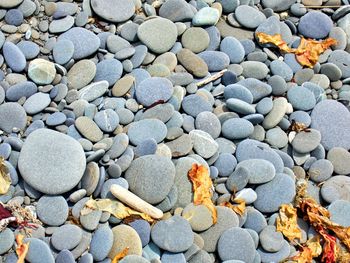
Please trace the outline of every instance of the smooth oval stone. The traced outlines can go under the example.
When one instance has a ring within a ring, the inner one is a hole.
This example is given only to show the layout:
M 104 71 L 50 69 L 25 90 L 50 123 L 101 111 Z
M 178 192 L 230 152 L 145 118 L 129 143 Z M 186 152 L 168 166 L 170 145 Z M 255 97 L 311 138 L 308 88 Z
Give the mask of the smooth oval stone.
M 253 96 L 251 92 L 245 87 L 241 85 L 237 84 L 233 84 L 226 86 L 224 89 L 224 95 L 226 99 L 234 98 L 237 99 L 244 101 L 250 104 L 253 102 Z
M 55 67 L 53 63 L 47 60 L 41 59 L 34 59 L 36 60 L 32 60 L 29 64 L 28 71 L 28 76 L 37 84 L 43 85 L 48 84 L 50 84 L 54 79 L 56 75 L 56 71 Z
M 271 162 L 274 166 L 277 173 L 279 173 L 283 171 L 284 164 L 280 156 L 274 151 L 266 144 L 255 140 L 250 139 L 246 139 L 238 144 L 238 146 L 236 150 L 236 157 L 238 161 L 239 162 L 250 159 L 264 159 Z
M 232 139 L 241 139 L 249 137 L 253 132 L 254 131 L 254 127 L 250 121 L 240 118 L 231 118 L 223 123 L 222 128 L 222 133 L 225 138 Z
M 77 141 L 70 137 L 61 133 L 52 130 L 44 129 L 37 129 L 28 136 L 23 145 L 20 154 L 18 162 L 19 170 L 24 180 L 35 189 L 47 194 L 59 194 L 67 192 L 76 186 L 82 177 L 85 169 L 86 161 L 84 152 L 81 146 Z M 53 165 L 56 169 L 52 169 Z
M 25 128 L 27 121 L 27 115 L 24 109 L 20 104 L 13 102 L 7 102 L 9 103 L 4 103 L 0 105 L 0 129 L 8 133 L 12 132 L 13 128 L 17 128 L 21 130 Z
M 295 196 L 295 186 L 294 182 L 287 174 L 277 173 L 275 177 L 269 182 L 259 186 L 255 190 L 257 195 L 257 199 L 254 203 L 254 207 L 261 212 L 266 213 L 270 213 L 278 211 L 280 205 L 285 204 L 292 202 Z
M 317 130 L 313 129 L 309 129 L 311 130 L 307 132 L 304 131 L 297 133 L 295 137 L 292 142 L 293 149 L 298 152 L 301 153 L 308 153 L 314 150 L 318 146 L 321 141 L 321 133 Z
M 103 133 L 97 125 L 93 120 L 85 116 L 82 116 L 75 120 L 75 126 L 77 129 L 84 137 L 93 142 L 97 142 L 101 140 L 103 136 Z
M 135 12 L 135 5 L 133 1 L 129 0 L 91 0 L 91 6 L 94 12 L 99 16 L 111 22 L 117 23 L 125 21 L 132 17 Z
M 96 52 L 100 45 L 100 40 L 95 34 L 88 30 L 80 27 L 75 27 L 71 29 L 62 34 L 57 38 L 57 42 L 64 39 L 69 40 L 73 43 L 74 47 L 74 51 L 73 56 L 74 59 L 81 59 L 89 56 Z
M 194 235 L 192 231 L 191 227 L 188 221 L 181 217 L 176 215 L 168 219 L 160 221 L 155 224 L 152 229 L 151 234 L 152 239 L 155 244 L 161 248 L 167 251 L 175 253 L 186 251 L 193 243 L 194 239 Z
M 68 224 L 60 227 L 56 230 L 54 232 L 51 238 L 51 242 L 54 248 L 58 249 L 56 250 L 61 250 L 66 249 L 70 250 L 76 247 L 80 242 L 82 238 L 82 229 L 75 225 Z
M 157 119 L 145 119 L 135 122 L 134 122 L 129 126 L 128 131 L 128 135 L 130 140 L 132 144 L 137 145 L 143 141 L 144 140 L 153 138 L 158 143 L 162 141 L 163 141 L 166 136 L 167 132 L 167 129 L 164 123 Z
M 4 228 L 0 233 L 0 254 L 4 254 L 8 251 L 9 251 L 13 244 L 15 240 L 14 233 L 8 228 Z
M 205 111 L 198 114 L 195 120 L 195 123 L 196 129 L 204 131 L 211 135 L 214 139 L 218 138 L 221 132 L 221 126 L 220 122 L 218 118 L 215 114 L 212 113 L 207 111 Z
M 113 132 L 119 123 L 119 118 L 117 113 L 111 109 L 107 109 L 99 112 L 95 114 L 94 119 L 94 120 L 99 127 L 104 131 L 107 132 Z
M 93 234 L 90 246 L 89 251 L 92 255 L 94 260 L 99 261 L 101 261 L 107 257 L 113 245 L 113 234 L 112 230 L 108 227 L 100 227 Z
M 23 0 L 0 0 L 0 7 L 3 8 L 7 8 L 5 9 L 11 8 L 17 6 L 23 2 Z
M 142 244 L 143 247 L 147 245 L 150 241 L 151 227 L 149 223 L 147 221 L 143 220 L 136 220 L 132 222 L 131 221 L 130 226 L 133 227 L 140 237 Z
M 216 250 L 219 239 L 222 234 L 223 233 L 228 229 L 232 227 L 238 227 L 239 222 L 238 217 L 232 210 L 226 207 L 218 206 L 216 207 L 217 211 L 217 223 L 215 224 L 207 230 L 200 233 L 200 235 L 203 239 L 204 241 L 204 245 L 203 249 L 209 252 L 213 252 Z
M 344 148 L 338 147 L 334 147 L 328 151 L 327 158 L 332 164 L 334 168 L 334 172 L 338 174 L 341 174 L 346 175 L 350 174 L 350 162 L 349 164 L 350 158 L 350 153 L 346 150 Z
M 311 127 L 321 132 L 321 143 L 327 151 L 334 147 L 342 147 L 348 151 L 350 148 L 350 136 L 349 132 L 350 126 L 350 114 L 346 107 L 342 104 L 336 101 L 332 100 L 325 100 L 318 103 L 314 108 L 311 114 Z
M 47 121 L 46 119 L 46 124 L 49 126 L 56 126 L 65 122 L 67 118 L 65 114 L 61 112 L 56 112 L 48 116 Z
M 61 196 L 42 196 L 39 200 L 37 206 L 37 213 L 40 220 L 44 223 L 50 226 L 58 226 L 63 224 L 64 223 L 68 216 L 68 205 L 65 199 Z
M 3 55 L 7 65 L 15 72 L 19 72 L 23 71 L 26 65 L 26 60 L 24 55 L 18 46 L 17 46 L 11 42 L 7 41 L 3 44 L 2 50 L 3 48 Z
M 78 89 L 78 90 L 84 87 L 90 83 L 94 78 L 96 73 L 96 66 L 91 60 L 83 59 L 85 60 L 81 60 L 73 65 L 71 69 L 69 70 L 67 75 L 68 81 L 68 87 L 71 89 Z
M 85 100 L 89 102 L 93 101 L 98 98 L 102 96 L 108 89 L 109 84 L 108 83 L 106 80 L 102 80 L 102 81 L 92 83 L 89 85 L 79 90 L 78 94 L 79 98 Z
M 18 101 L 21 97 L 25 97 L 27 98 L 37 92 L 37 87 L 35 83 L 28 81 L 24 81 L 26 82 L 21 82 L 11 86 L 6 90 L 6 98 L 10 101 Z
M 119 80 L 123 72 L 122 64 L 118 60 L 114 59 L 105 59 L 97 64 L 96 69 L 96 74 L 94 80 L 95 82 L 100 81 L 107 81 L 110 87 L 111 86 L 115 84 L 117 80 Z
M 277 75 L 281 76 L 284 80 L 289 81 L 291 80 L 293 76 L 293 72 L 291 68 L 284 62 L 279 60 L 273 60 L 275 61 L 271 62 L 270 67 L 271 72 L 273 75 Z
M 254 114 L 255 112 L 255 107 L 250 104 L 242 100 L 234 98 L 231 98 L 227 100 L 226 103 L 227 108 L 228 108 L 234 112 L 235 112 L 239 113 L 243 115 Z
M 350 225 L 349 221 L 350 217 L 349 210 L 350 206 L 350 202 L 349 201 L 341 200 L 336 200 L 330 204 L 328 208 L 328 210 L 330 213 L 330 219 L 337 224 L 338 224 L 344 227 L 349 227 Z
M 35 263 L 45 262 L 50 263 L 55 263 L 55 260 L 48 245 L 43 241 L 37 238 L 28 238 L 24 240 L 26 242 L 24 243 L 29 242 L 29 248 L 25 258 L 28 262 Z
M 245 54 L 244 48 L 240 41 L 238 40 L 234 37 L 226 37 L 221 41 L 220 46 L 220 50 L 228 55 L 231 63 L 236 64 L 237 64 L 243 61 Z
M 194 13 L 191 8 L 191 7 L 186 1 L 182 0 L 169 0 L 171 1 L 167 1 L 162 4 L 159 10 L 159 16 L 166 18 L 174 22 L 178 22 L 187 21 L 191 20 L 194 14 Z M 176 12 L 173 11 L 176 10 Z
M 33 59 L 39 55 L 40 50 L 39 46 L 35 43 L 30 41 L 20 41 L 17 45 L 24 55 L 27 60 Z
M 184 48 L 186 48 L 190 50 L 195 53 L 198 53 L 204 50 L 209 46 L 209 42 L 210 40 L 207 31 L 199 27 L 191 27 L 193 28 L 188 28 L 182 35 L 181 42 Z
M 288 101 L 292 104 L 293 108 L 297 109 L 298 110 L 302 110 L 306 111 L 311 109 L 315 106 L 316 102 L 316 100 L 312 92 L 309 90 L 303 87 L 299 86 L 292 88 L 288 90 L 287 95 Z
M 36 93 L 29 97 L 24 104 L 23 107 L 27 113 L 28 114 L 33 115 L 45 109 L 51 102 L 51 100 L 49 94 L 40 92 L 38 93 Z
M 182 217 L 186 219 L 190 224 L 192 228 L 192 230 L 197 231 L 202 231 L 206 230 L 212 226 L 213 222 L 212 215 L 210 211 L 206 206 L 202 205 L 195 205 L 191 203 L 185 207 L 182 213 Z
M 58 254 L 55 260 L 55 263 L 75 263 L 75 260 L 73 255 L 70 251 L 65 249 L 66 250 L 63 250 L 59 253 Z
M 208 66 L 202 58 L 192 52 L 191 50 L 183 48 L 177 54 L 177 58 L 180 63 L 185 67 L 188 72 L 199 78 L 204 77 L 208 74 Z
M 175 43 L 177 38 L 177 29 L 175 24 L 171 21 L 164 18 L 159 17 L 152 19 L 148 20 L 142 23 L 138 28 L 137 34 L 139 39 L 152 51 L 159 54 L 163 53 L 171 49 Z
M 269 252 L 276 252 L 280 250 L 282 248 L 284 239 L 282 233 L 277 231 L 275 226 L 271 226 L 269 225 L 264 228 L 259 234 L 260 240 L 261 246 L 262 244 L 263 249 Z
M 308 12 L 306 15 L 302 16 L 299 22 L 298 27 L 299 33 L 306 37 L 312 38 L 319 39 L 327 37 L 330 32 L 332 27 L 333 27 L 333 23 L 331 19 L 325 14 L 321 12 L 313 11 L 315 12 Z
M 262 159 L 248 159 L 242 161 L 238 163 L 236 169 L 242 168 L 246 169 L 249 173 L 249 183 L 254 184 L 260 184 L 265 183 L 270 181 L 274 178 L 276 173 L 275 168 L 272 163 L 266 160 Z
M 141 256 L 142 252 L 142 246 L 140 238 L 135 230 L 131 227 L 127 225 L 119 225 L 112 228 L 112 230 L 114 239 L 113 240 L 113 245 L 108 256 L 109 258 L 113 258 L 119 253 L 127 247 L 129 247 L 128 254 L 131 255 L 137 255 Z
M 155 103 L 159 101 L 168 101 L 173 93 L 174 89 L 172 84 L 168 79 L 159 77 L 152 77 L 142 81 L 136 88 L 136 97 L 138 101 L 139 102 L 143 105 L 147 107 L 148 107 Z
M 174 182 L 175 172 L 175 167 L 171 161 L 167 157 L 155 155 L 145 155 L 133 160 L 125 175 L 125 179 L 128 181 L 130 190 L 138 196 L 147 202 L 153 204 L 157 204 L 165 198 L 169 192 Z
M 280 262 L 286 259 L 290 254 L 291 248 L 288 242 L 284 240 L 282 246 L 282 248 L 277 252 L 273 253 L 267 252 L 261 248 L 258 248 L 257 251 L 261 258 L 261 261 L 264 262 Z
M 325 181 L 331 177 L 333 173 L 334 169 L 332 162 L 331 162 L 328 160 L 324 159 L 320 159 L 312 163 L 308 171 L 308 173 L 312 181 L 319 183 Z
M 349 66 L 350 57 L 349 53 L 343 50 L 334 50 L 330 55 L 328 59 L 328 62 L 333 63 L 337 66 L 338 66 L 342 73 L 342 78 L 349 78 L 350 76 L 350 70 L 348 64 Z
M 263 23 L 266 19 L 265 15 L 261 12 L 259 10 L 247 5 L 241 5 L 236 8 L 235 13 L 235 17 L 239 23 L 243 26 L 247 28 L 254 29 L 258 27 L 261 23 Z
M 290 8 L 293 3 L 294 5 L 295 1 L 293 0 L 262 0 L 262 5 L 266 8 L 270 8 L 274 11 L 278 12 L 279 11 L 284 11 Z
M 257 79 L 253 78 L 247 78 L 238 82 L 237 84 L 239 84 L 247 88 L 252 93 L 253 97 L 253 102 L 256 102 L 261 99 L 265 97 L 270 94 L 271 94 L 272 90 L 272 87 L 269 85 Z
M 230 63 L 230 59 L 227 54 L 223 53 L 225 52 L 215 51 L 204 51 L 198 54 L 198 56 L 202 59 L 204 60 L 208 67 L 208 70 L 211 71 L 220 71 L 226 68 L 227 68 Z
M 272 109 L 266 116 L 262 124 L 262 126 L 266 129 L 270 129 L 278 125 L 283 118 L 286 112 L 288 105 L 288 101 L 284 98 L 278 98 L 273 101 L 273 105 Z
M 195 26 L 206 26 L 215 25 L 218 21 L 220 17 L 220 13 L 217 9 L 209 7 L 203 7 L 198 12 L 197 11 L 193 17 L 192 22 L 192 24 Z
M 242 75 L 246 78 L 252 78 L 260 80 L 266 78 L 267 75 L 269 71 L 268 67 L 263 63 L 258 61 L 245 61 L 241 63 L 242 68 L 243 66 L 243 71 Z
M 53 50 L 53 57 L 56 63 L 63 65 L 68 62 L 73 57 L 74 51 L 74 46 L 73 42 L 67 39 L 63 39 L 55 43 Z
M 212 107 L 210 103 L 201 96 L 200 96 L 196 94 L 192 94 L 192 95 L 187 96 L 183 99 L 182 103 L 182 107 L 185 112 L 190 115 L 194 117 L 195 117 L 202 112 L 210 112 L 212 111 Z
M 253 240 L 251 236 L 247 230 L 237 227 L 232 227 L 224 232 L 220 237 L 218 244 L 218 253 L 220 257 L 223 261 L 228 260 L 241 260 L 247 263 L 253 263 L 255 255 L 255 245 Z
M 73 17 L 71 16 L 67 16 L 65 17 L 60 19 L 54 20 L 50 23 L 49 28 L 49 32 L 54 34 L 56 33 L 60 33 L 65 32 L 71 28 L 74 24 L 75 21 Z
M 196 152 L 199 155 L 204 158 L 209 158 L 213 156 L 217 151 L 218 149 L 218 145 L 212 137 L 207 133 L 203 131 L 199 130 L 192 130 L 189 134 L 192 142 L 193 144 L 193 148 Z
M 326 202 L 331 203 L 337 200 L 341 200 L 350 201 L 350 179 L 348 176 L 340 175 L 336 175 L 325 181 L 321 188 L 321 192 L 320 192 L 322 197 Z

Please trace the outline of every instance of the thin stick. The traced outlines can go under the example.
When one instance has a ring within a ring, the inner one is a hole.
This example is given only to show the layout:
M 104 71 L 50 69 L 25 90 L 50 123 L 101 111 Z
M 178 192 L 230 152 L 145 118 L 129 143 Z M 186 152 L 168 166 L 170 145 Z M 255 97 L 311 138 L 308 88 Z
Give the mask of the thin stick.
M 312 8 L 314 9 L 321 8 L 319 9 L 324 8 L 338 8 L 342 6 L 304 6 L 307 8 Z
M 198 86 L 202 86 L 207 84 L 223 76 L 224 72 L 228 71 L 226 70 L 228 69 L 225 69 L 221 71 L 197 83 L 195 84 Z

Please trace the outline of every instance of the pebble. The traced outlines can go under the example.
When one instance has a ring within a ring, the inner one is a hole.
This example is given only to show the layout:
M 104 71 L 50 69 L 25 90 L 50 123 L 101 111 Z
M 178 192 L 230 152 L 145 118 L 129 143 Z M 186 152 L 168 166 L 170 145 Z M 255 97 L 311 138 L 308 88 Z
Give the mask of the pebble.
M 282 248 L 284 239 L 282 233 L 277 231 L 275 226 L 267 225 L 259 234 L 260 243 L 263 249 L 268 252 L 277 252 Z
M 100 45 L 100 41 L 98 37 L 93 33 L 86 29 L 78 27 L 75 27 L 70 29 L 62 34 L 57 38 L 57 43 L 61 40 L 69 40 L 73 43 L 74 47 L 73 59 L 81 59 L 89 56 L 96 52 Z
M 275 177 L 269 182 L 262 185 L 258 186 L 255 190 L 257 194 L 257 199 L 254 203 L 254 207 L 258 209 L 258 210 L 262 212 L 266 212 L 270 213 L 278 211 L 279 207 L 283 204 L 292 202 L 294 198 L 295 194 L 295 185 L 293 180 L 289 176 L 285 174 L 277 173 Z
M 236 169 L 240 169 L 241 168 L 247 170 L 249 174 L 249 183 L 254 184 L 261 184 L 266 183 L 270 181 L 275 177 L 276 173 L 275 168 L 272 163 L 266 160 L 262 159 L 249 159 L 239 162 Z
M 24 104 L 23 107 L 27 114 L 32 115 L 33 115 L 40 112 L 46 108 L 50 104 L 51 100 L 49 94 L 38 92 L 29 97 Z
M 288 101 L 284 98 L 278 98 L 274 100 L 273 101 L 273 105 L 272 109 L 266 116 L 262 124 L 265 129 L 270 129 L 274 127 L 282 120 L 284 115 L 286 112 L 288 105 Z
M 226 37 L 221 41 L 220 46 L 220 50 L 225 53 L 229 56 L 230 62 L 236 64 L 242 62 L 245 55 L 244 47 L 243 46 L 239 40 L 238 40 L 234 37 Z
M 119 123 L 119 118 L 117 113 L 111 109 L 106 109 L 108 110 L 101 111 L 95 114 L 94 119 L 95 122 L 99 127 L 102 131 L 107 132 L 111 132 L 115 130 Z
M 51 239 L 51 243 L 55 249 L 59 250 L 60 251 L 66 249 L 70 250 L 76 247 L 80 242 L 82 238 L 82 229 L 75 225 L 66 224 L 56 229 L 52 235 Z
M 312 129 L 311 129 L 307 132 L 303 131 L 298 133 L 297 134 L 294 139 L 293 138 L 292 145 L 294 150 L 300 153 L 308 153 L 316 149 L 317 145 L 318 146 L 321 141 L 321 134 L 318 130 Z
M 311 114 L 311 127 L 317 130 L 321 133 L 321 143 L 327 151 L 334 147 L 342 147 L 347 150 L 350 149 L 350 139 L 348 131 L 350 127 L 350 114 L 346 107 L 340 103 L 336 101 L 332 100 L 325 100 L 318 103 L 314 108 Z
M 27 120 L 27 116 L 26 112 L 23 107 L 19 104 L 15 102 L 8 102 L 0 105 L 0 129 L 8 133 L 11 133 L 14 128 L 16 128 L 22 130 L 26 127 Z
M 304 15 L 300 20 L 298 26 L 298 31 L 305 37 L 320 39 L 327 37 L 330 32 L 333 25 L 333 23 L 331 19 L 325 14 L 321 12 L 317 12 L 313 11 L 315 12 L 310 12 Z
M 217 9 L 210 7 L 203 7 L 198 12 L 197 11 L 193 17 L 192 22 L 192 24 L 195 26 L 210 26 L 214 25 L 218 22 L 220 15 L 219 11 Z
M 43 241 L 37 238 L 28 238 L 23 241 L 31 243 L 30 244 L 27 254 L 25 258 L 28 261 L 34 263 L 39 263 L 43 261 L 47 262 L 48 263 L 53 263 L 56 261 L 55 260 L 48 245 Z
M 233 84 L 226 86 L 224 89 L 224 95 L 226 99 L 230 99 L 233 98 L 238 99 L 247 103 L 250 104 L 253 102 L 253 96 L 249 89 L 239 84 Z
M 82 117 L 77 118 L 75 122 L 75 126 L 76 128 L 84 137 L 93 142 L 97 142 L 101 140 L 103 136 L 103 133 L 95 122 L 89 118 L 85 116 L 80 116 Z
M 103 1 L 95 0 L 91 0 L 91 7 L 96 14 L 106 20 L 112 22 L 117 23 L 122 22 L 127 20 L 132 16 L 134 15 L 135 11 L 135 5 L 133 1 L 129 0 L 114 1 L 102 0 Z
M 215 139 L 218 138 L 221 132 L 221 125 L 219 120 L 216 115 L 208 111 L 205 111 L 198 114 L 195 120 L 195 123 L 196 129 L 201 130 L 211 135 L 211 137 Z
M 247 230 L 237 227 L 232 227 L 224 232 L 220 237 L 218 244 L 218 252 L 220 257 L 223 261 L 228 260 L 241 260 L 248 263 L 253 263 L 255 255 L 255 245 L 253 240 Z
M 20 49 L 24 55 L 27 61 L 33 59 L 39 55 L 40 50 L 39 46 L 35 43 L 30 41 L 20 41 L 17 45 Z
M 113 244 L 111 249 L 108 255 L 109 258 L 113 258 L 119 253 L 127 247 L 129 247 L 128 254 L 129 255 L 137 255 L 141 256 L 142 252 L 142 246 L 140 238 L 135 230 L 131 227 L 127 225 L 118 225 L 112 228 L 113 236 Z
M 147 107 L 148 107 L 159 101 L 168 101 L 173 93 L 174 89 L 172 84 L 168 79 L 159 77 L 153 77 L 144 80 L 137 86 L 136 91 L 136 97 L 138 101 L 138 102 Z
M 176 215 L 168 219 L 157 222 L 153 227 L 151 233 L 151 237 L 153 242 L 162 249 L 171 252 L 176 253 L 185 251 L 193 244 L 194 236 L 189 222 L 181 217 Z
M 241 63 L 242 68 L 243 66 L 243 71 L 242 75 L 246 78 L 253 78 L 259 80 L 265 79 L 269 71 L 269 69 L 264 63 L 256 61 L 245 61 Z
M 14 234 L 13 233 L 9 228 L 5 228 L 0 234 L 0 254 L 4 254 L 11 249 L 12 246 L 15 240 Z
M 228 108 L 234 112 L 244 115 L 253 114 L 255 113 L 255 108 L 250 104 L 246 102 L 239 99 L 233 98 L 231 98 L 227 100 L 226 103 L 227 108 Z
M 145 155 L 133 160 L 128 170 L 126 171 L 125 178 L 128 182 L 130 191 L 132 192 L 142 199 L 151 204 L 156 204 L 162 201 L 169 193 L 174 182 L 175 172 L 175 167 L 171 161 L 167 157 L 155 155 Z
M 107 81 L 109 85 L 110 86 L 111 86 L 115 84 L 117 80 L 119 80 L 123 72 L 122 65 L 118 60 L 114 59 L 105 59 L 97 64 L 96 67 L 96 74 L 94 78 L 94 82 Z
M 241 5 L 236 8 L 235 13 L 235 17 L 239 23 L 240 24 L 245 27 L 250 29 L 254 29 L 256 28 L 262 23 L 266 20 L 266 18 L 264 14 L 258 10 L 250 6 L 246 5 Z
M 150 139 L 152 138 L 156 140 L 157 143 L 163 141 L 166 136 L 167 132 L 167 129 L 164 123 L 157 119 L 145 119 L 133 123 L 129 126 L 128 131 L 128 135 L 130 140 L 132 144 L 137 145 L 143 141 L 143 140 Z
M 334 170 L 335 173 L 343 175 L 347 175 L 350 174 L 350 167 L 349 163 L 350 159 L 350 153 L 346 150 L 344 148 L 338 147 L 334 147 L 328 151 L 327 158 L 327 160 L 331 162 L 333 166 Z
M 342 175 L 335 175 L 337 176 L 333 176 L 329 179 L 322 185 L 321 190 L 320 192 L 322 197 L 326 202 L 331 203 L 337 200 L 343 200 L 350 201 L 350 197 L 349 193 L 350 189 L 350 182 L 349 177 Z
M 93 62 L 89 60 L 83 59 L 78 62 L 72 66 L 72 67 L 68 72 L 67 76 L 68 86 L 71 89 L 76 89 L 78 90 L 86 86 L 92 81 L 95 76 L 96 72 L 96 66 Z
M 260 248 L 259 247 L 257 251 L 260 256 L 262 262 L 280 262 L 284 260 L 290 255 L 291 249 L 291 248 L 288 242 L 284 240 L 282 246 L 282 248 L 277 252 L 273 253 L 267 252 L 264 250 Z
M 18 46 L 12 43 L 13 42 L 6 41 L 3 45 L 2 47 L 3 51 L 3 55 L 7 65 L 15 72 L 19 72 L 23 71 L 26 65 L 26 59 L 24 55 Z
M 223 123 L 222 128 L 222 133 L 225 138 L 230 139 L 243 139 L 248 137 L 252 134 L 254 130 L 254 126 L 248 121 L 244 119 L 240 118 L 231 118 Z
M 193 74 L 196 77 L 200 77 L 198 78 L 205 77 L 208 73 L 208 66 L 203 59 L 198 56 L 188 49 L 182 48 L 177 54 L 177 58 L 180 63 L 186 68 L 188 72 Z
M 69 250 L 65 249 L 63 250 L 59 253 L 58 253 L 56 258 L 55 261 L 57 263 L 74 263 L 75 261 L 73 254 L 69 251 Z
M 29 64 L 28 71 L 28 76 L 37 84 L 41 85 L 50 84 L 54 79 L 56 74 L 56 70 L 54 65 L 53 63 L 43 59 L 34 59 L 36 60 L 32 60 Z
M 73 42 L 67 39 L 62 39 L 55 44 L 53 50 L 53 57 L 56 63 L 63 65 L 67 63 L 73 57 L 74 51 L 74 46 Z
M 90 246 L 89 251 L 93 257 L 93 259 L 97 261 L 101 261 L 107 257 L 110 252 L 113 245 L 113 234 L 112 230 L 108 227 L 100 227 L 93 234 Z
M 207 31 L 202 28 L 198 27 L 188 28 L 182 35 L 181 40 L 183 47 L 188 49 L 195 53 L 198 53 L 205 50 L 209 45 L 209 43 L 210 39 L 208 34 Z
M 132 222 L 131 221 L 130 226 L 135 229 L 138 234 L 140 238 L 142 243 L 142 247 L 144 247 L 150 242 L 151 228 L 150 224 L 147 221 L 143 220 L 136 220 Z
M 23 145 L 19 157 L 18 164 L 19 170 L 24 180 L 35 189 L 46 194 L 58 194 L 66 192 L 70 190 L 77 185 L 81 178 L 85 169 L 85 156 L 81 146 L 78 142 L 66 135 L 47 129 L 37 129 L 30 134 Z M 52 168 L 53 164 L 57 168 L 53 172 Z
M 344 227 L 349 227 L 349 220 L 350 214 L 347 212 L 349 211 L 348 209 L 350 205 L 350 203 L 349 201 L 341 200 L 336 200 L 330 204 L 328 208 L 328 210 L 330 213 L 330 219 L 337 224 L 338 224 Z
M 37 214 L 40 220 L 44 223 L 50 226 L 59 226 L 63 224 L 67 218 L 68 216 L 68 205 L 65 199 L 61 196 L 50 196 L 46 195 L 41 197 L 38 202 L 36 209 Z
M 152 51 L 158 54 L 163 53 L 170 50 L 176 42 L 177 36 L 177 29 L 175 24 L 169 20 L 161 17 L 158 17 L 153 19 L 143 22 L 138 28 L 137 34 L 139 39 Z M 160 37 L 163 41 L 158 41 Z
M 311 110 L 316 104 L 316 100 L 312 92 L 306 88 L 299 86 L 289 89 L 287 95 L 288 100 L 292 105 L 294 109 L 308 111 L 306 110 Z
M 193 149 L 195 150 L 197 154 L 204 158 L 209 158 L 213 156 L 217 151 L 218 149 L 218 145 L 212 137 L 207 133 L 203 131 L 199 130 L 192 130 L 189 134 L 193 145 Z

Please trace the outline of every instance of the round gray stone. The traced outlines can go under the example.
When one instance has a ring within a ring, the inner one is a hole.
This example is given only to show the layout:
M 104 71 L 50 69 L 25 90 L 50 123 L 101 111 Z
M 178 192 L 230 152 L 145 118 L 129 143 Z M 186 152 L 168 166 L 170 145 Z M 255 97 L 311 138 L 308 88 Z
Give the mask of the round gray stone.
M 61 196 L 49 196 L 45 195 L 40 198 L 37 204 L 36 211 L 40 220 L 44 223 L 50 226 L 58 226 L 63 224 L 68 217 L 68 205 L 65 199 Z
M 298 27 L 299 33 L 306 37 L 312 38 L 319 39 L 327 37 L 330 32 L 332 27 L 333 27 L 333 23 L 331 19 L 325 14 L 321 12 L 317 11 L 313 11 L 306 14 L 306 15 L 302 16 L 299 22 Z
M 254 125 L 253 127 L 252 123 L 247 120 L 240 118 L 231 118 L 223 123 L 222 128 L 222 133 L 225 138 L 232 139 L 242 139 L 246 138 L 252 134 L 254 130 Z
M 263 159 L 249 159 L 239 162 L 236 169 L 242 168 L 246 169 L 249 173 L 249 183 L 254 184 L 260 184 L 265 183 L 270 181 L 275 177 L 276 173 L 275 168 L 271 162 Z
M 262 23 L 266 20 L 266 16 L 261 12 L 257 9 L 247 5 L 241 5 L 236 8 L 235 13 L 235 17 L 240 24 L 245 27 L 250 29 L 254 29 L 256 28 Z
M 101 17 L 107 20 L 108 21 L 116 23 L 122 22 L 128 20 L 134 14 L 135 10 L 135 5 L 133 1 L 131 0 L 91 0 L 91 6 L 94 12 Z
M 292 144 L 294 150 L 300 153 L 308 153 L 314 150 L 320 144 L 321 140 L 321 134 L 318 130 L 312 129 L 306 132 L 304 131 L 297 133 L 291 144 Z
M 128 131 L 128 135 L 130 140 L 132 144 L 137 145 L 143 141 L 144 140 L 153 138 L 157 143 L 163 141 L 166 136 L 167 132 L 167 128 L 165 124 L 159 120 L 157 119 L 145 119 L 135 122 L 134 122 L 129 126 Z
M 341 200 L 336 200 L 330 204 L 328 208 L 328 210 L 330 213 L 330 219 L 337 224 L 338 224 L 344 227 L 349 227 L 350 225 L 350 203 L 349 201 Z
M 47 263 L 55 263 L 55 260 L 48 245 L 43 241 L 37 238 L 28 238 L 23 241 L 25 242 L 29 242 L 29 247 L 28 252 L 25 258 L 27 262 L 36 263 L 44 262 Z
M 153 155 L 145 155 L 133 160 L 125 175 L 125 179 L 128 181 L 130 190 L 138 196 L 147 202 L 152 204 L 156 204 L 162 201 L 169 193 L 171 188 L 174 183 L 175 171 L 175 167 L 169 158 L 163 156 Z
M 7 253 L 5 252 L 9 251 L 13 244 L 15 240 L 15 238 L 14 233 L 8 228 L 4 228 L 0 233 L 0 253 L 1 255 Z
M 80 144 L 75 140 L 68 136 L 58 132 L 46 129 L 37 129 L 28 136 L 21 150 L 18 163 L 19 170 L 24 180 L 35 189 L 46 194 L 59 194 L 67 192 L 77 185 L 83 175 L 86 165 L 85 154 Z M 55 170 L 51 168 L 55 166 Z
M 40 112 L 46 108 L 51 102 L 51 100 L 49 94 L 40 92 L 38 92 L 29 97 L 24 104 L 23 107 L 27 113 L 28 114 L 33 115 Z
M 194 235 L 192 231 L 191 227 L 188 221 L 181 217 L 176 215 L 168 219 L 160 221 L 155 224 L 152 229 L 151 234 L 152 239 L 155 244 L 161 248 L 167 251 L 175 253 L 186 251 L 193 243 L 194 239 Z
M 113 243 L 113 234 L 112 230 L 108 227 L 100 227 L 93 234 L 89 250 L 93 257 L 95 261 L 101 261 L 107 257 L 112 247 Z
M 74 46 L 73 42 L 68 39 L 62 39 L 55 44 L 53 48 L 53 57 L 56 63 L 63 65 L 69 61 L 73 56 L 74 52 Z
M 51 238 L 51 242 L 54 248 L 55 248 L 60 251 L 66 249 L 71 250 L 77 246 L 80 242 L 82 238 L 82 229 L 79 227 L 75 225 L 68 224 L 60 227 L 54 231 Z
M 260 243 L 264 250 L 268 251 L 269 252 L 276 252 L 280 250 L 282 248 L 284 239 L 282 233 L 277 231 L 275 226 L 268 225 L 259 233 Z
M 19 72 L 23 71 L 26 65 L 26 59 L 23 53 L 18 46 L 12 43 L 13 42 L 6 41 L 3 46 L 2 49 L 3 55 L 7 65 L 8 66 L 15 72 Z
M 100 127 L 100 129 L 106 132 L 111 132 L 115 130 L 119 123 L 119 117 L 117 113 L 114 110 L 110 109 L 105 109 L 107 110 L 100 111 L 95 114 L 94 119 L 95 123 Z
M 322 186 L 321 188 L 321 192 L 320 192 L 322 197 L 326 202 L 331 203 L 337 200 L 341 200 L 350 201 L 350 179 L 348 176 L 340 175 L 336 175 L 327 180 Z
M 27 115 L 25 111 L 21 105 L 17 103 L 13 102 L 7 102 L 9 103 L 4 103 L 0 105 L 0 129 L 8 133 L 12 132 L 13 128 L 17 128 L 21 130 L 25 128 L 27 121 Z

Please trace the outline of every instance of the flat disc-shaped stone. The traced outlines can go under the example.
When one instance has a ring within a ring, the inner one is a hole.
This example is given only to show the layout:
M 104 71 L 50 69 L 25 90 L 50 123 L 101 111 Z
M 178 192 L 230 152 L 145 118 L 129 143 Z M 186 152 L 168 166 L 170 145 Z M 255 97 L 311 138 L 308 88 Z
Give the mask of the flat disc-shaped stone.
M 135 6 L 133 1 L 131 0 L 92 0 L 91 3 L 92 8 L 95 12 L 96 14 L 105 19 L 112 22 L 122 22 L 127 20 L 134 14 L 135 10 Z

